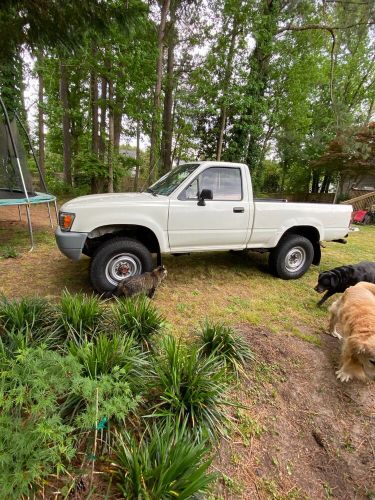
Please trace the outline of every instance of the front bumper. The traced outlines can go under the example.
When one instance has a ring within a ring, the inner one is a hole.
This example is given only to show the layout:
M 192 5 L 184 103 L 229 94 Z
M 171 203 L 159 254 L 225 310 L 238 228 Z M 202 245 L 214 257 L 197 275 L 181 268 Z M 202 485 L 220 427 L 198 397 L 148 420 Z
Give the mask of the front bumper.
M 69 258 L 73 260 L 79 260 L 81 256 L 84 245 L 87 238 L 87 233 L 82 233 L 74 232 L 66 231 L 68 232 L 61 231 L 60 227 L 57 227 L 55 234 L 57 245 L 60 251 Z

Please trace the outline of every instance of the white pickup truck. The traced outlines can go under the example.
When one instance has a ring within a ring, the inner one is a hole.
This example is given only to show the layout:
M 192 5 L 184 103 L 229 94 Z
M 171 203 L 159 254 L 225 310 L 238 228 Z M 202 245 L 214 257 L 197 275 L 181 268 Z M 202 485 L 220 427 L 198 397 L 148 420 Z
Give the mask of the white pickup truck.
M 320 244 L 321 240 L 345 242 L 350 222 L 352 207 L 347 205 L 291 203 L 280 200 L 254 199 L 249 169 L 245 164 L 210 161 L 184 164 L 172 170 L 144 192 L 89 195 L 73 199 L 62 206 L 59 216 L 59 226 L 56 232 L 57 243 L 62 253 L 74 260 L 79 259 L 83 253 L 91 257 L 90 275 L 93 288 L 100 293 L 112 292 L 119 281 L 129 276 L 151 270 L 153 266 L 152 254 L 156 254 L 160 262 L 160 254 L 229 250 L 254 250 L 269 253 L 269 262 L 272 273 L 284 279 L 296 279 L 303 275 L 312 263 L 319 264 L 321 255 Z

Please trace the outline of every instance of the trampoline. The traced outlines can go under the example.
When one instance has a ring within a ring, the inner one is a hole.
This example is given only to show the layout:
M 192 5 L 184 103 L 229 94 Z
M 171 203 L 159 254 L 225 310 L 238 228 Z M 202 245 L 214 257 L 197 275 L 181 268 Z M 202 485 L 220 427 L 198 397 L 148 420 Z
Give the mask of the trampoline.
M 0 120 L 0 207 L 18 206 L 18 220 L 22 220 L 21 206 L 25 206 L 30 242 L 30 252 L 34 247 L 34 239 L 31 213 L 30 209 L 32 205 L 41 204 L 47 204 L 49 220 L 52 228 L 53 224 L 51 214 L 50 203 L 54 205 L 56 220 L 58 220 L 56 197 L 49 193 L 29 136 L 17 113 L 15 113 L 10 121 L 7 110 L 1 97 L 0 98 L 0 108 L 2 112 L 2 116 Z M 28 165 L 27 158 L 22 140 L 19 131 L 18 124 L 22 130 L 36 167 L 36 173 L 38 177 L 38 181 L 34 180 Z M 39 183 L 39 190 L 35 189 L 34 183 Z

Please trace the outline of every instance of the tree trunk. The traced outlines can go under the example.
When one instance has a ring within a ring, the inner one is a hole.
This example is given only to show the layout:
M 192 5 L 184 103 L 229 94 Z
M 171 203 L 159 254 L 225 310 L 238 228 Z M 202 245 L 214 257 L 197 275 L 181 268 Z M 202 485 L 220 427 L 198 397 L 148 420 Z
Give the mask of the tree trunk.
M 90 75 L 90 98 L 91 120 L 91 150 L 93 155 L 97 158 L 99 151 L 99 124 L 98 101 L 98 81 L 97 76 L 95 71 L 93 70 Z M 95 172 L 91 179 L 91 193 L 98 193 L 98 188 L 97 177 Z M 95 56 L 96 52 L 96 48 L 93 48 L 93 55 Z
M 323 180 L 320 191 L 320 193 L 328 193 L 329 187 L 331 180 L 331 176 L 327 174 L 325 174 Z
M 140 135 L 141 131 L 140 126 L 140 121 L 137 121 L 136 136 L 136 160 L 137 162 L 135 175 L 134 182 L 134 191 L 138 191 L 139 176 L 140 170 Z
M 173 127 L 173 105 L 174 79 L 174 53 L 176 42 L 176 29 L 175 25 L 176 17 L 176 10 L 174 7 L 171 11 L 171 19 L 168 28 L 168 40 L 167 63 L 167 75 L 165 85 L 165 92 L 163 116 L 163 126 L 161 148 L 161 158 L 162 162 L 161 169 L 162 174 L 166 173 L 172 169 L 172 149 Z
M 261 176 L 259 170 L 261 155 L 261 140 L 264 129 L 263 119 L 266 113 L 268 103 L 266 93 L 270 70 L 269 65 L 273 51 L 273 42 L 277 32 L 278 20 L 283 3 L 277 0 L 262 0 L 260 10 L 256 13 L 259 23 L 254 35 L 256 41 L 254 50 L 250 57 L 249 64 L 250 70 L 247 78 L 246 93 L 250 103 L 244 110 L 240 119 L 233 123 L 233 130 L 231 142 L 229 149 L 228 160 L 237 161 L 245 161 L 252 169 L 253 182 L 256 188 Z
M 71 143 L 70 120 L 70 114 L 68 98 L 68 77 L 66 65 L 62 62 L 60 64 L 60 97 L 62 105 L 63 111 L 62 123 L 63 135 L 63 163 L 64 167 L 63 176 L 64 180 L 68 185 L 72 186 L 72 177 L 71 166 L 72 158 Z
M 111 79 L 108 83 L 108 108 L 109 112 L 108 114 L 109 118 L 108 125 L 108 134 L 109 138 L 108 145 L 108 192 L 113 194 L 114 190 L 114 185 L 113 162 L 114 136 L 114 102 L 113 98 L 114 94 L 113 86 L 113 82 Z
M 120 142 L 122 127 L 122 113 L 120 109 L 120 103 L 116 101 L 116 103 L 115 108 L 113 113 L 114 123 L 114 153 L 118 155 L 120 151 Z
M 107 82 L 106 78 L 102 77 L 101 80 L 101 92 L 100 115 L 100 131 L 99 154 L 99 158 L 104 161 L 105 152 L 106 128 L 106 123 L 107 101 Z
M 99 124 L 98 101 L 98 85 L 96 73 L 92 72 L 90 76 L 90 96 L 91 118 L 91 147 L 92 153 L 96 156 L 98 156 L 99 148 Z
M 217 142 L 216 155 L 216 159 L 220 161 L 222 153 L 225 127 L 226 127 L 227 112 L 226 95 L 228 91 L 232 75 L 232 71 L 235 48 L 236 39 L 238 32 L 238 22 L 236 17 L 233 23 L 230 45 L 228 52 L 227 59 L 224 76 L 223 87 L 222 85 L 223 91 L 222 102 L 221 106 L 219 122 L 219 130 Z
M 317 170 L 313 170 L 312 175 L 312 182 L 311 193 L 318 193 L 319 191 L 319 180 L 320 176 L 318 171 Z
M 39 154 L 39 164 L 42 175 L 45 177 L 45 145 L 44 122 L 44 108 L 43 110 L 44 102 L 44 81 L 42 72 L 40 66 L 38 69 L 38 132 Z M 43 56 L 41 52 L 38 55 L 38 61 L 39 65 L 42 64 Z
M 150 159 L 149 168 L 148 183 L 151 184 L 157 168 L 159 152 L 160 118 L 160 101 L 163 67 L 163 55 L 165 31 L 166 21 L 170 4 L 170 0 L 163 0 L 161 12 L 161 16 L 158 31 L 158 55 L 156 69 L 156 79 L 153 104 L 153 112 L 150 142 Z

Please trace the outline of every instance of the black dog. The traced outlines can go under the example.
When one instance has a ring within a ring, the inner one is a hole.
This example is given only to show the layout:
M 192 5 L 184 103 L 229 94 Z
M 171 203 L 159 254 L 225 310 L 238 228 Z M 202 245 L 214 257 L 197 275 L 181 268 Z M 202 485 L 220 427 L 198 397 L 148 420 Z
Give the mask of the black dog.
M 327 299 L 336 293 L 343 293 L 347 288 L 356 284 L 362 281 L 373 283 L 375 283 L 375 262 L 364 261 L 357 264 L 338 267 L 328 271 L 320 272 L 318 279 L 318 283 L 314 289 L 319 293 L 327 292 L 318 303 L 317 306 L 321 306 Z

